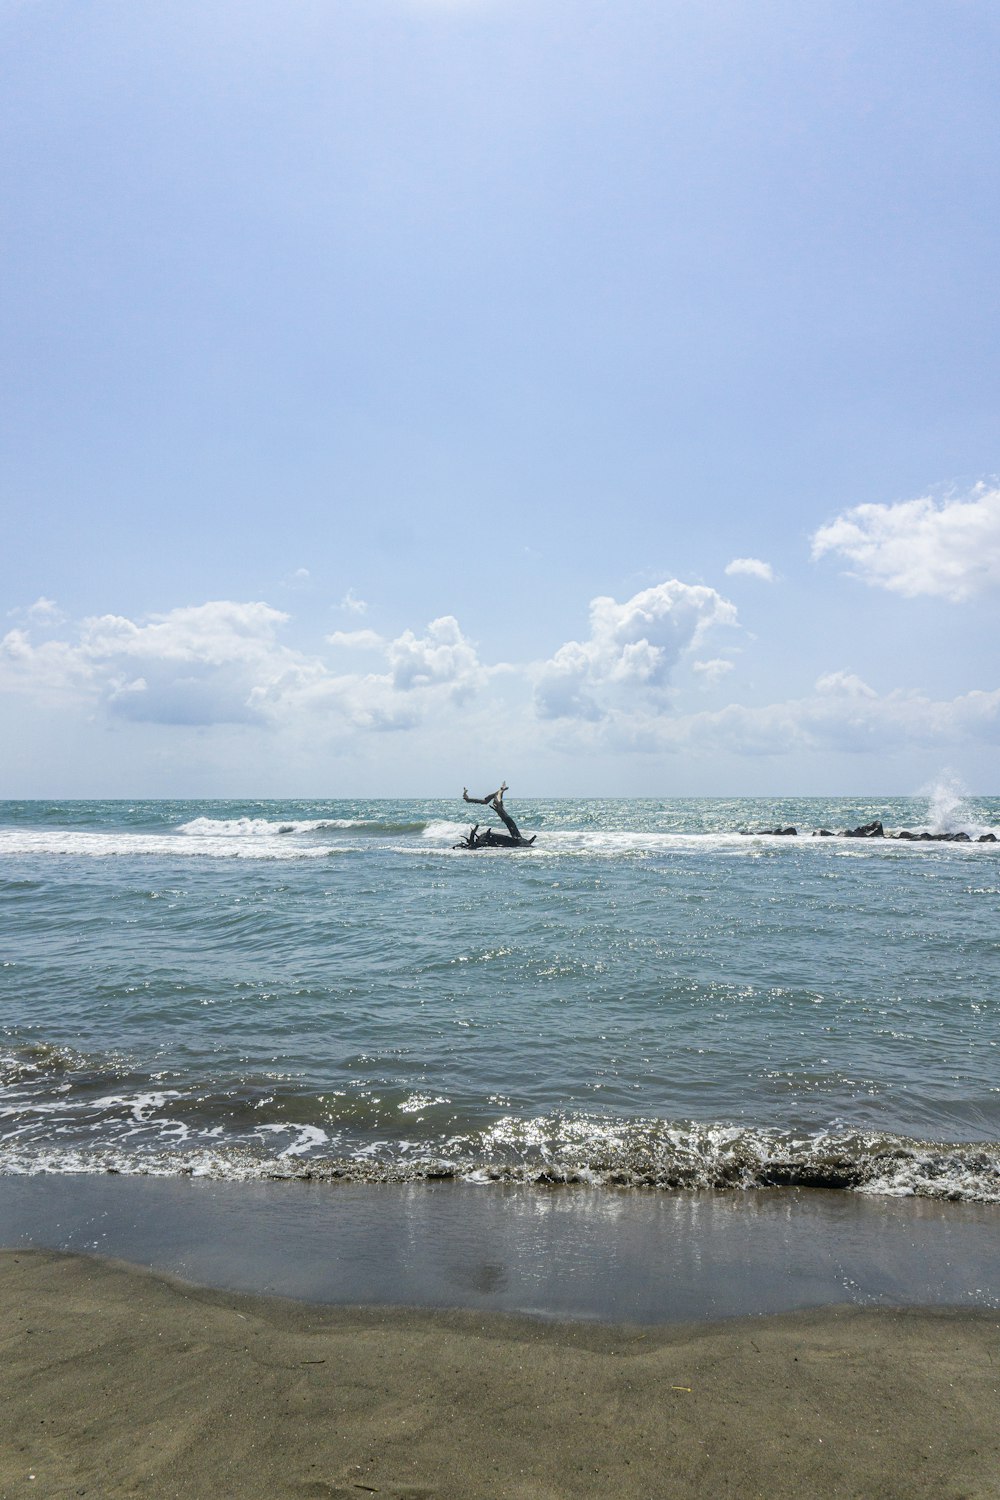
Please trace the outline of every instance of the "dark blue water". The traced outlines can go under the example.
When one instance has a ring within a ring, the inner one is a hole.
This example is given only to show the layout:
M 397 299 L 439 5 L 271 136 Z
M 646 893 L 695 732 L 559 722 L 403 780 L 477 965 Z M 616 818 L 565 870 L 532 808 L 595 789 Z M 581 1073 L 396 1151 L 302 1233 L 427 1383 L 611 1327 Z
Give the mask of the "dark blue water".
M 929 801 L 509 801 L 524 831 L 539 834 L 531 850 L 467 852 L 451 848 L 469 820 L 462 802 L 0 803 L 0 1171 L 198 1172 L 237 1178 L 303 1174 L 374 1179 L 453 1174 L 479 1180 L 579 1180 L 655 1186 L 807 1184 L 1000 1201 L 1000 845 L 973 841 L 1000 822 L 1000 798 L 961 802 L 943 793 Z M 852 827 L 877 816 L 887 827 L 969 832 L 969 843 L 811 838 L 813 829 Z M 795 825 L 798 837 L 746 836 L 741 831 Z

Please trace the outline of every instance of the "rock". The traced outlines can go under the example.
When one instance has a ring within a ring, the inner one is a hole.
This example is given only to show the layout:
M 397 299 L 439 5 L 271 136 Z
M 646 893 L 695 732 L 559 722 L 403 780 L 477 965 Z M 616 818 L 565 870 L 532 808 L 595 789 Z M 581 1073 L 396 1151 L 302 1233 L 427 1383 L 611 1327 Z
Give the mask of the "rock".
M 790 826 L 786 828 L 776 827 L 772 829 L 755 830 L 740 830 L 741 835 L 746 836 L 797 836 L 797 828 Z
M 852 838 L 890 838 L 905 841 L 963 842 L 996 843 L 1000 842 L 998 834 L 991 831 L 980 835 L 975 840 L 965 831 L 950 833 L 932 833 L 928 831 L 916 832 L 904 828 L 893 834 L 886 835 L 881 820 L 874 820 L 856 828 L 842 831 L 838 836 Z M 797 828 L 791 826 L 757 830 L 740 829 L 742 836 L 797 836 Z M 812 837 L 827 838 L 837 836 L 829 829 L 821 828 L 812 832 Z

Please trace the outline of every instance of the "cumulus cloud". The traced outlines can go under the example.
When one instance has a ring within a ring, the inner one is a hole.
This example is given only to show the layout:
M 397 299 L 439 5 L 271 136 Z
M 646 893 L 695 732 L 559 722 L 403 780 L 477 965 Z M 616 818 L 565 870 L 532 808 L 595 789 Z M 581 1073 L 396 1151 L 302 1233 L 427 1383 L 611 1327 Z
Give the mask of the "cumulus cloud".
M 585 642 L 569 641 L 537 669 L 535 697 L 537 711 L 542 718 L 575 718 L 598 721 L 623 704 L 636 704 L 642 700 L 663 702 L 672 671 L 683 653 L 698 646 L 713 627 L 737 624 L 736 608 L 710 587 L 685 584 L 674 578 L 644 590 L 622 604 L 604 595 L 590 602 L 590 636 Z
M 90 690 L 94 676 L 93 666 L 78 648 L 65 641 L 51 640 L 36 644 L 30 631 L 15 627 L 0 640 L 0 686 L 15 690 L 20 689 L 43 696 L 86 693 Z
M 260 683 L 273 683 L 299 669 L 296 653 L 280 644 L 277 634 L 289 616 L 264 603 L 216 600 L 151 616 L 141 623 L 113 613 L 84 620 L 76 644 L 62 643 L 63 657 L 70 679 L 83 680 L 101 698 L 110 714 L 136 720 L 169 724 L 248 723 L 260 718 L 251 696 Z
M 444 616 L 431 622 L 424 637 L 418 637 L 409 629 L 389 644 L 388 655 L 393 687 L 404 690 L 432 686 L 447 686 L 455 697 L 465 696 L 481 678 L 482 672 L 475 648 L 463 635 L 456 619 L 452 616 Z
M 278 627 L 288 622 L 288 615 L 262 602 L 211 601 L 201 605 L 176 608 L 168 613 L 151 615 L 147 623 L 138 624 L 126 617 L 108 614 L 84 621 L 81 649 L 92 658 L 120 656 L 218 666 L 235 661 L 257 662 L 274 649 Z
M 349 588 L 341 600 L 339 607 L 346 612 L 358 614 L 363 614 L 367 612 L 368 606 L 367 602 L 356 595 L 353 588 Z
M 213 601 L 136 621 L 113 613 L 84 620 L 74 640 L 34 640 L 30 632 L 17 627 L 0 640 L 0 686 L 48 697 L 68 694 L 98 700 L 110 716 L 161 724 L 205 725 L 226 723 L 275 724 L 318 713 L 349 727 L 395 729 L 416 725 L 436 704 L 468 698 L 490 674 L 451 615 L 432 621 L 422 636 L 407 630 L 391 641 L 370 630 L 338 632 L 327 638 L 332 646 L 378 651 L 384 660 L 382 672 L 338 673 L 320 658 L 284 645 L 279 637 L 289 616 L 264 603 Z
M 735 558 L 727 564 L 724 571 L 728 576 L 743 575 L 757 578 L 768 583 L 773 582 L 775 576 L 772 566 L 768 563 L 759 559 L 748 557 Z
M 928 497 L 892 504 L 863 504 L 845 512 L 815 533 L 811 541 L 814 560 L 830 552 L 850 560 L 855 574 L 866 582 L 911 597 L 934 595 L 958 603 L 1000 588 L 1000 489 L 978 485 L 968 499 L 937 502 Z
M 504 716 L 510 731 L 538 740 L 543 723 L 548 736 L 570 748 L 653 753 L 719 751 L 729 754 L 773 755 L 824 750 L 855 752 L 974 743 L 1000 745 L 1000 689 L 968 692 L 948 701 L 902 691 L 882 693 L 849 668 L 825 672 L 803 696 L 757 705 L 734 703 L 710 712 L 679 712 L 670 684 L 681 662 L 702 685 L 725 681 L 734 663 L 703 648 L 711 632 L 737 625 L 735 606 L 713 590 L 672 579 L 621 602 L 603 596 L 592 601 L 587 638 L 565 642 L 548 660 L 515 666 L 485 661 L 453 615 L 442 615 L 420 631 L 407 629 L 390 639 L 364 628 L 332 633 L 326 654 L 311 654 L 286 644 L 289 616 L 263 602 L 210 601 L 135 620 L 115 613 L 87 618 L 75 630 L 55 625 L 46 611 L 0 638 L 0 685 L 50 702 L 67 697 L 110 719 L 166 725 L 249 725 L 290 734 L 313 746 L 324 735 L 345 741 L 358 732 L 389 733 L 436 723 L 448 734 L 456 703 L 467 727 L 479 710 L 469 700 L 503 676 Z M 339 651 L 373 652 L 370 670 L 342 670 Z M 482 695 L 481 713 L 495 715 L 496 696 Z
M 356 729 L 384 732 L 411 729 L 449 705 L 466 700 L 500 668 L 481 663 L 474 644 L 466 638 L 452 615 L 432 621 L 421 636 L 409 629 L 389 641 L 372 631 L 338 632 L 327 638 L 332 645 L 377 650 L 383 655 L 385 671 L 335 674 L 316 661 L 294 679 L 280 682 L 275 692 L 258 691 L 253 701 L 276 718 L 282 714 L 311 713 Z

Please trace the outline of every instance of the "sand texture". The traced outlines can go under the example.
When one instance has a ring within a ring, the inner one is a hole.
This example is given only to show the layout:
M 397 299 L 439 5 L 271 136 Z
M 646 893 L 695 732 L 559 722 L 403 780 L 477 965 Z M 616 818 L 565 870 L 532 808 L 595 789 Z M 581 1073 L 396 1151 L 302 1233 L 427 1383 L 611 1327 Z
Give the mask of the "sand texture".
M 842 1309 L 674 1329 L 615 1329 L 453 1313 L 325 1308 L 197 1289 L 115 1263 L 39 1251 L 0 1251 L 0 1494 L 7 1500 L 63 1496 L 247 1497 L 490 1496 L 537 1500 L 576 1495 L 683 1497 L 961 1497 L 1000 1496 L 1000 1318 L 996 1313 Z

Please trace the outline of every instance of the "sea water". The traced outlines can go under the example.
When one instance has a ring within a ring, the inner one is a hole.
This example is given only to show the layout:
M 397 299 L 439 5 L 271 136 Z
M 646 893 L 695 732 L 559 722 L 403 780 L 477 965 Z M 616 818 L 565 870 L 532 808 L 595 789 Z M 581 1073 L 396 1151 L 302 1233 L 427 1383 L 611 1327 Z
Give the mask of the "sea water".
M 0 1173 L 99 1172 L 379 1181 L 456 1177 L 477 1183 L 574 1181 L 625 1188 L 832 1186 L 863 1192 L 1000 1201 L 1000 844 L 812 837 L 879 818 L 892 829 L 1000 833 L 1000 799 L 702 800 L 513 800 L 507 806 L 536 842 L 527 850 L 455 850 L 472 817 L 461 801 L 33 802 L 0 805 Z M 794 825 L 796 837 L 758 831 Z

